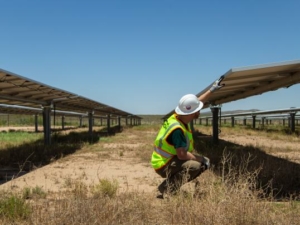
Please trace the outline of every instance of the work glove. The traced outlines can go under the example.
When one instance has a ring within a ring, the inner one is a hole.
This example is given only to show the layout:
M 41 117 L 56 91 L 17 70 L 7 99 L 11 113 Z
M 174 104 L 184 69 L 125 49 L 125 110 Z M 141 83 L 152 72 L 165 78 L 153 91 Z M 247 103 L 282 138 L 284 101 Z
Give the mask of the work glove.
M 224 84 L 220 84 L 220 83 L 224 78 L 224 76 L 221 76 L 219 79 L 214 82 L 210 89 L 211 92 L 213 92 L 217 90 L 218 90 L 224 86 L 226 85 Z
M 210 168 L 210 159 L 206 157 L 203 156 L 203 162 L 201 163 L 203 163 L 205 167 L 205 171 L 206 170 Z

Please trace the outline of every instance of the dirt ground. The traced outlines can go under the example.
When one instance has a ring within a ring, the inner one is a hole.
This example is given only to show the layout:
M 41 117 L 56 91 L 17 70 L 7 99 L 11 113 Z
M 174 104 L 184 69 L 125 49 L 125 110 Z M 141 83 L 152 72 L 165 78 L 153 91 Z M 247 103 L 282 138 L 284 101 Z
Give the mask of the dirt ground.
M 69 188 L 77 182 L 82 182 L 88 186 L 93 186 L 99 183 L 99 179 L 117 180 L 119 187 L 119 192 L 131 191 L 148 192 L 156 192 L 157 185 L 163 180 L 154 172 L 149 163 L 131 163 L 136 160 L 133 158 L 132 153 L 125 153 L 121 156 L 117 151 L 112 151 L 116 153 L 103 153 L 103 156 L 99 156 L 99 152 L 94 152 L 94 153 L 82 151 L 79 151 L 71 155 L 66 156 L 45 166 L 36 169 L 24 175 L 17 177 L 10 181 L 4 183 L 0 185 L 0 190 L 11 191 L 20 191 L 25 188 L 31 188 L 40 187 L 45 191 L 49 193 L 61 192 Z M 125 143 L 123 144 L 118 143 L 117 145 L 104 143 L 102 147 L 111 149 L 120 148 L 118 149 L 130 148 L 134 149 L 138 145 Z M 34 132 L 34 128 L 29 127 L 11 127 L 7 128 L 1 128 L 0 131 L 5 130 L 22 130 Z
M 156 193 L 157 186 L 162 180 L 151 168 L 150 163 L 140 162 L 135 162 L 134 158 L 129 154 L 121 155 L 117 153 L 108 157 L 104 154 L 99 157 L 99 153 L 95 153 L 80 151 L 63 158 L 43 167 L 36 169 L 31 172 L 0 185 L 0 190 L 13 191 L 21 190 L 25 187 L 32 187 L 30 188 L 40 187 L 45 191 L 51 193 L 59 192 L 68 188 L 69 184 L 80 181 L 84 183 L 88 186 L 92 186 L 99 183 L 99 179 L 105 178 L 111 180 L 116 180 L 119 185 L 119 192 L 127 191 L 150 192 Z M 299 142 L 286 142 L 278 140 L 271 141 L 265 137 L 222 135 L 218 138 L 244 145 L 265 146 L 286 149 L 290 150 L 286 154 L 283 150 L 281 157 L 300 163 Z M 105 147 L 116 148 L 128 147 L 128 142 L 117 146 L 111 144 Z M 132 144 L 132 148 L 136 147 Z M 204 173 L 202 176 L 206 176 Z
M 298 136 L 297 140 L 292 141 L 288 141 L 277 139 L 271 139 L 263 136 L 259 136 L 235 135 L 222 135 L 220 138 L 225 140 L 231 142 L 245 146 L 250 145 L 256 147 L 265 148 L 267 153 L 271 155 L 272 155 L 292 161 L 300 164 L 300 139 Z M 274 152 L 271 150 L 274 149 Z
M 117 180 L 120 187 L 120 191 L 133 190 L 149 192 L 154 190 L 155 181 L 157 177 L 153 170 L 148 166 L 142 163 L 132 164 L 128 162 L 133 161 L 128 158 L 122 158 L 114 160 L 99 160 L 97 154 L 87 153 L 80 154 L 74 154 L 33 171 L 9 182 L 5 183 L 0 186 L 0 189 L 5 190 L 21 190 L 25 187 L 34 187 L 38 186 L 43 188 L 43 190 L 50 192 L 57 192 L 62 191 L 68 187 L 68 183 L 80 181 L 91 187 L 99 182 L 99 179 Z

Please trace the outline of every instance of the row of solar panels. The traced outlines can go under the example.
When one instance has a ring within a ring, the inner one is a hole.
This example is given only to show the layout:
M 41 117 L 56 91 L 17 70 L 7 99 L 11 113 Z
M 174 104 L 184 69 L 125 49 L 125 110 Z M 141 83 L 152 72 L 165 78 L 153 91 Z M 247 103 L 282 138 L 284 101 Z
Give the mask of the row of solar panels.
M 0 104 L 21 106 L 22 107 L 31 107 L 27 109 L 15 108 L 6 108 L 7 111 L 16 112 L 28 112 L 32 108 L 38 109 L 44 107 L 51 107 L 56 110 L 72 112 L 82 114 L 90 113 L 91 111 L 96 116 L 114 115 L 126 118 L 129 117 L 140 119 L 142 118 L 135 115 L 110 106 L 99 102 L 94 101 L 84 97 L 56 88 L 50 86 L 13 73 L 11 72 L 0 69 Z
M 275 120 L 282 120 L 284 125 L 286 119 L 288 120 L 288 124 L 292 133 L 294 133 L 295 132 L 296 124 L 298 125 L 298 121 L 300 118 L 297 114 L 300 110 L 300 108 L 296 108 L 292 107 L 294 108 L 263 111 L 256 111 L 250 112 L 236 113 L 226 114 L 221 116 L 222 119 L 230 118 L 232 126 L 234 126 L 236 120 L 243 120 L 245 126 L 247 120 L 250 119 L 252 120 L 252 126 L 254 129 L 256 125 L 255 125 L 257 121 L 262 122 L 263 127 L 265 122 L 268 123 L 268 121 Z M 200 117 L 200 124 L 202 124 L 202 120 L 205 119 L 206 121 L 206 125 L 208 125 L 208 121 L 211 120 L 214 124 L 214 120 L 213 115 L 210 115 L 206 116 Z M 220 122 L 221 124 L 221 119 Z
M 41 108 L 23 107 L 25 106 L 12 105 L 0 104 L 0 113 L 3 114 L 14 114 L 33 115 L 38 115 L 43 113 L 43 109 Z M 52 112 L 51 113 L 59 116 L 78 117 L 86 117 L 89 115 L 86 113 L 80 113 L 69 111 L 52 110 Z
M 300 108 L 298 107 L 292 107 L 294 108 L 290 108 L 273 110 L 258 111 L 246 112 L 237 113 L 223 114 L 221 116 L 222 118 L 239 117 L 255 116 L 266 117 L 274 117 L 290 115 L 291 113 L 296 114 L 300 111 Z M 208 118 L 212 118 L 212 115 L 201 116 L 200 114 L 201 117 L 200 118 L 204 119 Z
M 218 105 L 226 103 L 256 95 L 259 95 L 269 91 L 274 91 L 280 88 L 287 88 L 295 84 L 300 83 L 300 59 L 295 61 L 291 61 L 276 63 L 254 66 L 239 68 L 235 68 L 231 69 L 223 75 L 224 77 L 222 83 L 226 85 L 219 90 L 211 94 L 208 98 L 204 105 L 203 109 L 216 105 Z M 213 83 L 197 94 L 197 96 L 200 96 L 206 92 L 210 88 Z M 165 115 L 163 119 L 169 117 L 175 111 L 173 110 L 166 115 Z
M 6 104 L 23 106 L 37 108 L 50 106 L 61 111 L 70 111 L 78 113 L 83 113 L 92 112 L 96 115 L 115 115 L 125 117 L 129 116 L 141 119 L 141 118 L 132 114 L 102 103 L 97 102 L 81 96 L 43 84 L 10 72 L 0 69 L 0 104 Z M 207 108 L 212 105 L 217 105 L 264 93 L 269 91 L 273 91 L 283 87 L 287 88 L 295 84 L 300 83 L 300 60 L 280 63 L 276 63 L 242 68 L 232 69 L 223 75 L 224 77 L 223 82 L 225 86 L 217 92 L 212 93 L 204 104 L 203 108 Z M 199 96 L 206 92 L 210 88 L 211 84 L 206 88 L 196 95 Z M 173 110 L 164 117 L 167 117 L 174 112 Z

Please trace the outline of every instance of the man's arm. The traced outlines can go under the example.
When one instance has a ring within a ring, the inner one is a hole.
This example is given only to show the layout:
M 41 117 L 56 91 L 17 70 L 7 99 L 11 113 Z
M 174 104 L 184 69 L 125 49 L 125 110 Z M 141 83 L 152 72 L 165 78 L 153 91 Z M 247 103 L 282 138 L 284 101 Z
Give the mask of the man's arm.
M 193 160 L 203 163 L 205 159 L 203 158 L 205 157 L 201 156 L 195 155 L 191 153 L 186 151 L 185 148 L 181 147 L 176 149 L 177 157 L 181 160 Z
M 206 102 L 206 99 L 210 96 L 212 92 L 211 93 L 210 89 L 205 92 L 205 93 L 198 97 L 199 101 L 204 102 L 202 103 Z
M 186 151 L 185 148 L 181 147 L 176 149 L 177 157 L 181 160 L 196 160 L 196 157 L 191 153 Z

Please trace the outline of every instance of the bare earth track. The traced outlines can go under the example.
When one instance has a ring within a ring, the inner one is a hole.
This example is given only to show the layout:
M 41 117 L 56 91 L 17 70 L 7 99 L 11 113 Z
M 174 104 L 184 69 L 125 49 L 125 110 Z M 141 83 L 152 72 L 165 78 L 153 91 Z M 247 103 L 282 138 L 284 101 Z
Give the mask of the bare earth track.
M 134 191 L 152 193 L 156 193 L 156 188 L 161 179 L 152 169 L 149 162 L 138 162 L 134 156 L 139 148 L 149 148 L 149 155 L 145 156 L 150 158 L 152 146 L 151 141 L 148 146 L 141 146 L 139 143 L 139 133 L 133 133 L 128 129 L 117 135 L 123 135 L 124 139 L 117 143 L 106 143 L 101 141 L 94 146 L 95 151 L 86 151 L 83 149 L 73 154 L 60 159 L 46 166 L 36 169 L 29 173 L 5 183 L 0 186 L 0 190 L 13 191 L 20 191 L 26 187 L 40 187 L 49 193 L 56 193 L 67 189 L 69 183 L 82 182 L 88 186 L 92 186 L 100 182 L 98 180 L 104 178 L 117 181 L 119 185 L 119 192 Z M 273 148 L 290 149 L 286 152 L 282 151 L 280 157 L 286 158 L 300 164 L 299 144 L 299 140 L 294 142 L 289 142 L 278 140 L 271 140 L 267 137 L 255 136 L 251 136 L 221 135 L 219 138 L 242 145 L 265 146 Z M 156 131 L 147 133 L 149 140 L 155 137 Z M 103 149 L 98 152 L 97 149 Z
M 88 186 L 92 186 L 98 183 L 100 179 L 116 180 L 119 183 L 119 192 L 128 191 L 135 191 L 150 192 L 156 190 L 156 186 L 159 181 L 159 177 L 154 172 L 149 163 L 137 162 L 133 156 L 134 150 L 140 145 L 136 142 L 135 144 L 136 134 L 130 134 L 130 131 L 124 131 L 123 134 L 127 135 L 128 143 L 106 143 L 100 142 L 96 144 L 95 148 L 101 150 L 92 152 L 84 149 L 60 159 L 48 165 L 36 169 L 31 172 L 5 183 L 0 186 L 0 190 L 13 191 L 20 191 L 26 187 L 33 188 L 37 186 L 48 192 L 60 192 L 67 189 L 70 183 L 82 182 Z M 30 131 L 34 128 L 24 128 L 23 126 L 22 130 Z M 9 129 L 17 130 L 19 128 L 11 127 Z M 121 150 L 123 154 L 119 154 Z

